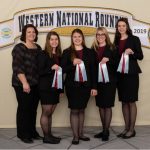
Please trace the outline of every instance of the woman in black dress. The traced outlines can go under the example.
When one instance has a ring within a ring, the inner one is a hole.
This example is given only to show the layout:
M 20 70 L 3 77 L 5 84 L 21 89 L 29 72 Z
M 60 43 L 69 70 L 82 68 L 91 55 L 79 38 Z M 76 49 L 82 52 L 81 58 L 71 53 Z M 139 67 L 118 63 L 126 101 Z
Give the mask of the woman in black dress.
M 113 51 L 113 47 L 108 34 L 107 30 L 103 27 L 99 27 L 96 32 L 96 36 L 92 46 L 93 49 L 95 50 L 97 58 L 97 67 L 99 68 L 98 71 L 100 72 L 99 64 L 100 65 L 105 65 L 106 63 L 108 74 L 108 80 L 107 77 L 100 81 L 98 81 L 98 88 L 97 86 L 98 93 L 96 97 L 96 104 L 99 108 L 99 111 L 103 129 L 103 131 L 99 133 L 94 136 L 96 138 L 102 138 L 102 141 L 107 141 L 109 138 L 109 129 L 111 121 L 112 115 L 112 111 L 111 107 L 115 106 L 114 105 L 116 89 L 115 69 L 114 64 Z
M 84 111 L 87 105 L 90 95 L 95 96 L 97 93 L 96 87 L 96 83 L 97 81 L 95 77 L 96 71 L 96 67 L 94 64 L 94 51 L 93 51 L 85 46 L 85 42 L 83 32 L 79 29 L 75 29 L 72 31 L 71 40 L 71 46 L 67 49 L 63 51 L 62 60 L 62 66 L 64 73 L 66 73 L 65 85 L 66 93 L 68 100 L 68 106 L 71 110 L 70 115 L 70 120 L 71 126 L 73 133 L 74 138 L 73 136 L 72 144 L 79 144 L 79 140 L 87 141 L 91 140 L 88 137 L 84 136 L 83 132 L 84 118 Z M 82 64 L 83 66 L 84 64 L 85 70 L 83 68 L 78 70 L 76 68 Z M 78 77 L 78 81 L 76 77 L 78 71 Z
M 39 75 L 40 76 L 39 81 L 39 91 L 41 102 L 42 108 L 42 112 L 40 121 L 44 136 L 43 141 L 44 143 L 57 144 L 60 142 L 60 137 L 56 137 L 52 135 L 51 131 L 52 119 L 52 115 L 56 107 L 57 103 L 59 103 L 59 98 L 61 91 L 62 93 L 61 89 L 58 89 L 58 87 L 52 86 L 54 77 L 54 73 L 60 69 L 61 47 L 59 35 L 56 32 L 52 31 L 48 33 L 46 38 L 45 49 L 40 53 L 38 57 Z
M 115 36 L 114 43 L 117 49 L 117 53 L 116 57 L 119 66 L 119 64 L 121 57 L 125 59 L 122 62 L 121 60 L 122 68 L 121 72 L 118 66 L 117 84 L 119 100 L 120 101 L 122 102 L 122 110 L 124 118 L 125 123 L 125 127 L 124 131 L 120 134 L 117 137 L 128 138 L 134 137 L 136 133 L 134 129 L 136 120 L 137 112 L 136 101 L 138 101 L 139 78 L 139 73 L 141 73 L 141 70 L 137 62 L 137 60 L 142 60 L 143 58 L 143 54 L 140 41 L 138 37 L 132 35 L 132 31 L 131 30 L 127 19 L 126 18 L 122 18 L 120 19 L 119 19 L 116 25 L 116 31 Z M 127 62 L 128 59 L 129 61 L 127 66 L 123 65 L 125 61 Z M 125 58 L 126 55 L 126 59 Z
M 22 34 L 20 40 L 23 42 L 18 44 L 13 48 L 12 54 L 13 60 L 12 65 L 13 71 L 12 82 L 12 86 L 14 87 L 16 94 L 18 104 L 17 111 L 17 117 L 16 115 L 17 121 L 17 137 L 21 139 L 23 142 L 28 143 L 33 143 L 33 139 L 43 139 L 39 135 L 36 130 L 36 121 L 37 107 L 39 102 L 38 87 L 38 80 L 39 78 L 38 73 L 38 69 L 37 60 L 38 52 L 41 51 L 41 48 L 36 42 L 38 38 L 38 32 L 36 28 L 36 27 L 31 24 L 26 24 L 22 30 Z

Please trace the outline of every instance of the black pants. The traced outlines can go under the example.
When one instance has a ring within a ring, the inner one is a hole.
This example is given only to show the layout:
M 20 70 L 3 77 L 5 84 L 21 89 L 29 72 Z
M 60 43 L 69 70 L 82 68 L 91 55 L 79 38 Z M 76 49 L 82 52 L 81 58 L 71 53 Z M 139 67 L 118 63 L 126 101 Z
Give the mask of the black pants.
M 38 88 L 37 86 L 30 87 L 31 89 L 30 93 L 28 94 L 24 92 L 22 87 L 19 87 L 15 86 L 14 88 L 15 90 L 18 103 L 17 114 L 16 114 L 17 132 L 17 136 L 20 138 L 31 138 L 35 136 L 37 134 L 36 129 L 36 118 L 38 103 L 39 103 Z

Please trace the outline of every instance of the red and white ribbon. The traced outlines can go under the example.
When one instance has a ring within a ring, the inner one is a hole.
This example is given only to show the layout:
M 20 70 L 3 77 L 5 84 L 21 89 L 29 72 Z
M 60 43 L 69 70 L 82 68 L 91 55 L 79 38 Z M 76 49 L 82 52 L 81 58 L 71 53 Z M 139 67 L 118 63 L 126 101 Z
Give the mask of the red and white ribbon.
M 121 73 L 125 73 L 128 74 L 129 70 L 129 55 L 128 55 L 125 53 L 123 53 L 121 57 L 121 58 L 117 71 Z
M 98 82 L 102 82 L 105 83 L 109 82 L 109 78 L 108 71 L 106 63 L 103 64 L 99 63 L 98 77 Z
M 59 69 L 56 71 L 55 72 L 52 84 L 52 88 L 53 87 L 57 89 L 62 89 L 62 69 L 60 66 Z
M 83 60 L 81 63 L 76 65 L 75 77 L 75 81 L 82 82 L 87 81 L 87 76 L 85 66 Z

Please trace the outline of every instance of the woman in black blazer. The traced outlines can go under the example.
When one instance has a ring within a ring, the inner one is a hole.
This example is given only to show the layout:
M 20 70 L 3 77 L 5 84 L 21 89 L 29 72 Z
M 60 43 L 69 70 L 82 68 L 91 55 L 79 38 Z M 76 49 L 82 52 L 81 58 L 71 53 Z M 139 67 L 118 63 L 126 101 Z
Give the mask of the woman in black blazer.
M 85 45 L 84 35 L 80 29 L 74 29 L 71 36 L 71 46 L 67 49 L 63 51 L 62 60 L 62 67 L 65 74 L 66 72 L 65 85 L 66 93 L 68 100 L 68 106 L 71 110 L 70 115 L 70 120 L 74 138 L 73 137 L 72 144 L 79 144 L 79 140 L 87 141 L 91 140 L 88 137 L 84 136 L 83 132 L 84 116 L 84 111 L 87 105 L 90 95 L 94 96 L 97 94 L 96 85 L 96 80 L 95 76 L 96 72 L 96 66 L 94 66 L 94 54 L 92 50 L 87 48 Z M 76 67 L 81 64 L 84 64 L 85 68 L 85 73 L 87 77 L 87 81 L 84 77 L 86 76 L 83 76 L 81 68 L 78 70 L 79 80 L 75 80 L 76 76 L 75 77 L 75 73 L 77 73 Z
M 58 137 L 53 136 L 51 132 L 52 116 L 53 113 L 56 107 L 57 103 L 59 103 L 59 98 L 61 91 L 61 90 L 54 86 L 52 87 L 54 76 L 55 71 L 57 71 L 60 69 L 61 47 L 59 35 L 56 32 L 52 31 L 47 34 L 45 49 L 40 53 L 38 57 L 39 75 L 39 92 L 41 101 L 42 109 L 42 113 L 40 121 L 44 136 L 43 141 L 44 143 L 57 144 L 60 142 L 60 138 Z
M 132 35 L 132 31 L 131 30 L 127 19 L 126 18 L 122 18 L 120 19 L 119 19 L 116 25 L 116 31 L 115 36 L 114 43 L 117 49 L 116 56 L 118 66 L 122 55 L 123 56 L 125 55 L 129 57 L 128 69 L 126 68 L 128 70 L 125 74 L 124 72 L 125 66 L 124 68 L 123 66 L 121 71 L 118 70 L 119 72 L 117 76 L 118 80 L 118 85 L 117 83 L 118 89 L 118 93 L 119 99 L 122 103 L 122 110 L 124 118 L 125 123 L 125 127 L 124 131 L 120 134 L 117 137 L 128 138 L 134 137 L 136 133 L 134 129 L 137 113 L 136 101 L 138 101 L 139 78 L 139 73 L 141 73 L 141 70 L 137 62 L 137 60 L 142 60 L 143 58 L 143 54 L 140 41 L 138 37 Z M 122 60 L 122 67 L 124 63 Z
M 109 138 L 109 129 L 111 121 L 112 115 L 112 111 L 111 107 L 115 106 L 114 105 L 116 89 L 116 80 L 114 62 L 113 52 L 114 50 L 108 34 L 107 30 L 103 27 L 99 27 L 96 32 L 96 33 L 95 39 L 92 45 L 92 48 L 95 50 L 97 67 L 99 72 L 100 72 L 99 64 L 100 65 L 105 65 L 106 63 L 108 74 L 109 81 L 107 78 L 104 78 L 104 80 L 98 81 L 98 85 L 97 87 L 98 93 L 96 97 L 96 104 L 99 108 L 99 111 L 103 129 L 103 131 L 99 133 L 94 136 L 96 138 L 102 138 L 102 141 L 107 141 Z

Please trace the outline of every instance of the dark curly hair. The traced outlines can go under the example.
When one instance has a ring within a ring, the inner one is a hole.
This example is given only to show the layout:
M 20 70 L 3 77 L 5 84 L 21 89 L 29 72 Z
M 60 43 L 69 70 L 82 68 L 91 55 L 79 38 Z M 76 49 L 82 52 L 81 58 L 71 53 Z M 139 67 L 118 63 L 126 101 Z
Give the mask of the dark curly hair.
M 26 42 L 26 32 L 28 28 L 34 28 L 36 34 L 36 38 L 35 38 L 34 42 L 37 42 L 38 38 L 38 32 L 37 28 L 33 25 L 32 24 L 28 24 L 24 26 L 22 30 L 22 33 L 20 39 L 21 41 Z

